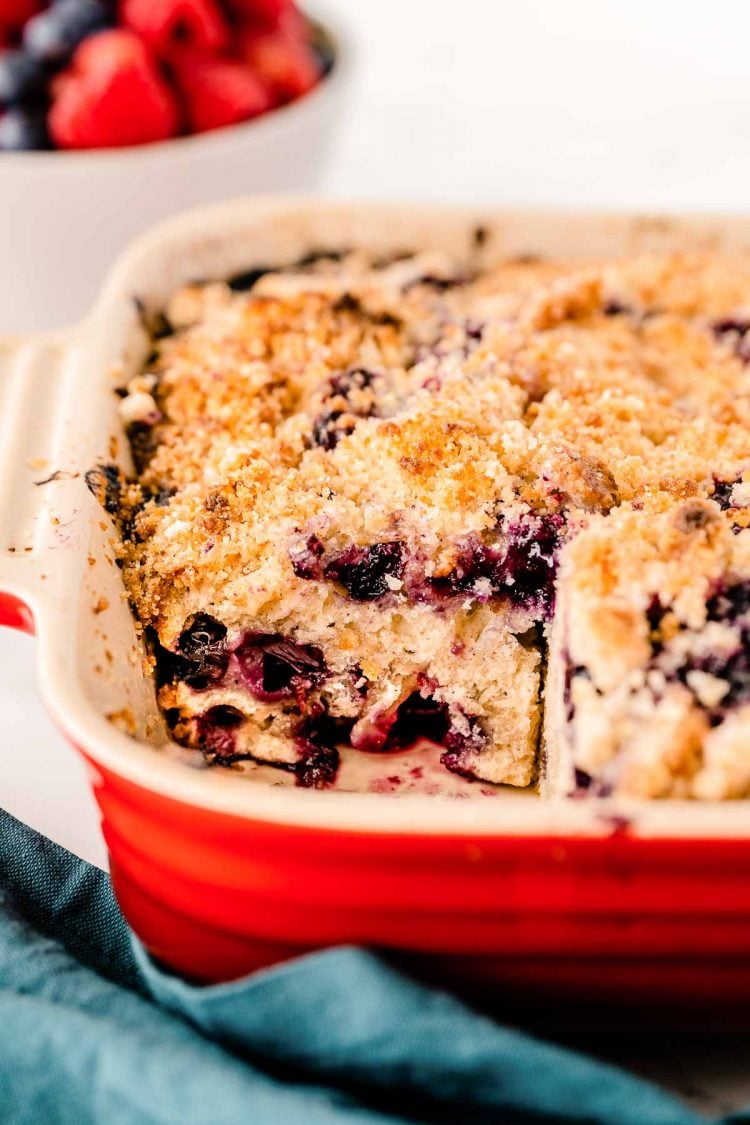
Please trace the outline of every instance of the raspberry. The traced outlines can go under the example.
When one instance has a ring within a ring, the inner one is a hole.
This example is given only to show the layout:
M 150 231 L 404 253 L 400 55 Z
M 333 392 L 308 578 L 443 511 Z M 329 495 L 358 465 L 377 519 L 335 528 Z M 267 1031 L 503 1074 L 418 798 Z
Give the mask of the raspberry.
M 309 44 L 298 35 L 291 35 L 282 31 L 257 32 L 250 30 L 240 36 L 239 49 L 241 56 L 251 69 L 261 78 L 280 101 L 285 102 L 301 96 L 317 83 L 321 75 L 320 64 Z
M 301 22 L 303 18 L 296 8 L 294 0 L 227 0 L 229 6 L 238 17 L 255 26 L 269 29 L 273 29 L 295 21 Z
M 0 24 L 5 29 L 19 29 L 42 8 L 42 0 L 0 0 Z
M 57 78 L 53 86 L 53 102 L 49 116 L 50 134 L 59 148 L 95 148 L 127 146 L 163 140 L 175 135 L 179 126 L 179 115 L 172 93 L 160 74 L 153 55 L 137 36 L 128 30 L 118 29 L 99 33 L 85 40 L 74 54 L 71 66 Z
M 220 7 L 212 0 L 120 0 L 120 22 L 140 36 L 145 41 L 161 56 L 170 57 L 175 52 L 186 51 L 209 54 L 219 52 L 228 45 L 229 31 Z
M 202 132 L 239 122 L 266 112 L 273 106 L 273 100 L 264 84 L 240 62 L 224 59 L 193 58 L 176 60 L 174 68 L 176 83 L 184 103 L 188 125 L 191 132 Z

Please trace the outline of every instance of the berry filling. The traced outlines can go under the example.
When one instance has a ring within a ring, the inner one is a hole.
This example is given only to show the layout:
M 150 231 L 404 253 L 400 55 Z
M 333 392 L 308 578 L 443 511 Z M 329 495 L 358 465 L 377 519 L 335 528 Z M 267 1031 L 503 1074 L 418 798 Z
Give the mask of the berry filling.
M 736 511 L 743 506 L 735 501 L 734 491 L 737 485 L 742 482 L 742 478 L 732 481 L 725 481 L 714 478 L 714 490 L 712 498 L 722 511 Z M 742 530 L 742 524 L 735 522 L 733 528 L 734 533 L 737 534 Z
M 401 750 L 412 745 L 422 738 L 438 744 L 442 743 L 450 727 L 447 705 L 441 703 L 417 690 L 412 693 L 398 706 L 361 725 L 351 742 L 360 750 L 375 753 L 384 753 Z
M 471 594 L 483 602 L 494 596 L 500 596 L 544 619 L 548 618 L 554 606 L 554 586 L 563 520 L 559 514 L 529 515 L 510 521 L 499 542 L 490 545 L 471 535 L 458 546 L 456 565 L 447 575 L 436 578 L 409 578 L 407 592 L 417 600 Z M 391 591 L 400 589 L 408 554 L 400 541 L 377 543 L 367 547 L 354 545 L 324 561 L 324 544 L 314 534 L 289 546 L 289 557 L 296 577 L 311 580 L 332 580 L 340 583 L 352 599 L 359 601 L 377 600 Z
M 429 587 L 435 593 L 445 596 L 471 593 L 485 601 L 492 595 L 507 597 L 513 603 L 547 619 L 554 605 L 554 583 L 557 566 L 557 555 L 563 521 L 561 515 L 549 514 L 522 517 L 506 526 L 503 543 L 488 546 L 475 537 L 468 538 L 461 547 L 456 565 L 447 576 L 428 580 Z
M 328 405 L 313 423 L 312 438 L 313 444 L 328 450 L 333 449 L 342 438 L 352 433 L 358 419 L 376 416 L 376 405 L 372 385 L 374 377 L 373 373 L 363 368 L 354 368 L 332 378 L 327 399 Z
M 395 708 L 382 714 L 353 733 L 351 744 L 364 751 L 375 753 L 397 752 L 409 748 L 422 739 L 443 747 L 441 762 L 450 771 L 471 779 L 475 776 L 465 763 L 469 755 L 483 750 L 486 745 L 486 736 L 477 717 L 459 714 L 452 717 L 448 705 L 419 690 L 413 692 Z
M 461 727 L 467 729 L 462 729 L 455 723 L 451 726 L 444 738 L 443 743 L 445 750 L 441 757 L 441 763 L 450 771 L 471 780 L 475 779 L 475 773 L 467 764 L 468 756 L 480 753 L 486 748 L 487 737 L 477 716 L 469 716 L 463 715 L 461 719 Z
M 250 634 L 234 652 L 243 679 L 255 698 L 264 702 L 278 702 L 285 699 L 297 699 L 301 706 L 311 689 L 323 680 L 328 672 L 321 650 L 314 646 L 297 644 L 288 638 L 277 635 Z
M 203 751 L 225 761 L 234 760 L 236 756 L 236 729 L 243 721 L 242 713 L 229 706 L 221 705 L 210 709 L 195 719 L 197 739 Z
M 122 488 L 123 483 L 121 473 L 115 464 L 100 464 L 85 473 L 85 482 L 89 490 L 104 508 L 106 512 L 118 519 L 120 512 Z
M 669 611 L 654 598 L 648 612 L 652 651 L 650 668 L 659 670 L 668 681 L 678 681 L 691 689 L 690 672 L 700 672 L 726 683 L 727 687 L 717 706 L 708 708 L 712 724 L 717 725 L 722 722 L 728 710 L 750 700 L 750 584 L 740 583 L 718 590 L 707 603 L 707 621 L 728 626 L 736 635 L 736 644 L 731 652 L 691 654 L 677 666 L 671 662 L 669 648 L 662 638 L 662 624 Z M 684 632 L 684 626 L 679 626 L 679 633 Z
M 340 762 L 340 756 L 335 747 L 326 746 L 303 738 L 297 738 L 296 743 L 300 757 L 294 768 L 296 783 L 299 787 L 321 789 L 331 787 L 335 782 Z
M 575 714 L 575 706 L 572 696 L 573 680 L 579 678 L 583 678 L 589 680 L 591 678 L 587 668 L 582 665 L 574 665 L 566 653 L 565 659 L 564 702 L 567 722 L 571 722 Z
M 732 348 L 736 356 L 744 363 L 750 362 L 750 320 L 736 317 L 729 317 L 718 320 L 712 324 L 712 330 L 717 339 L 721 342 Z
M 350 720 L 336 719 L 324 712 L 318 714 L 309 716 L 300 723 L 296 733 L 295 742 L 299 757 L 293 768 L 296 778 L 296 784 L 301 787 L 318 789 L 330 787 L 335 782 L 340 762 L 340 756 L 336 747 L 337 743 L 347 742 L 352 724 Z
M 323 567 L 321 561 L 324 551 L 324 547 L 320 540 L 314 535 L 309 535 L 303 543 L 293 544 L 289 550 L 289 556 L 295 575 L 300 578 L 308 580 L 321 579 L 323 575 Z

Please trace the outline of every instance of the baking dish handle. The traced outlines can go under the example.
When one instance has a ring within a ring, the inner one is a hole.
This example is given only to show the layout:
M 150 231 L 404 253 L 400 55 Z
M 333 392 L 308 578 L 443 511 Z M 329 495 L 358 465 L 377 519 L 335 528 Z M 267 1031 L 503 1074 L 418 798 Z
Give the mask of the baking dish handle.
M 23 337 L 0 337 L 0 623 L 33 633 L 33 616 L 43 588 L 44 560 L 49 547 L 50 493 L 42 485 L 75 473 L 62 467 L 61 444 L 64 439 L 59 423 L 59 402 L 64 389 L 72 348 L 72 331 L 53 334 Z

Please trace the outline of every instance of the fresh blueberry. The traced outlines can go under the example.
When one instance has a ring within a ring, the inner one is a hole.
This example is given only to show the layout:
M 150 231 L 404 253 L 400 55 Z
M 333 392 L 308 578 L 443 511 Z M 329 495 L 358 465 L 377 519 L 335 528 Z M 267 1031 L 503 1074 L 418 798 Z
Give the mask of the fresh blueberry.
M 0 117 L 0 151 L 13 152 L 46 149 L 50 144 L 47 128 L 45 111 L 40 108 L 29 108 L 13 107 Z
M 38 61 L 20 49 L 0 51 L 0 104 L 10 105 L 32 99 L 43 92 L 45 83 L 45 71 Z
M 93 33 L 111 25 L 112 21 L 107 5 L 98 0 L 57 0 L 50 7 L 31 19 L 24 28 L 23 45 L 27 52 L 36 59 L 49 63 L 62 63 L 70 56 L 82 40 Z

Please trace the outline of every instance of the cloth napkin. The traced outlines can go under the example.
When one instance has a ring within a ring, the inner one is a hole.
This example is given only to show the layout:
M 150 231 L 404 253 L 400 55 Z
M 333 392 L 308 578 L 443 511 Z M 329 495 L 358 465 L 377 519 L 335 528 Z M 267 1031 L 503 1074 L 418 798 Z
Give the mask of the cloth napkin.
M 606 1064 L 491 1021 L 444 992 L 415 983 L 373 952 L 346 947 L 313 954 L 227 985 L 194 986 L 158 968 L 127 928 L 114 899 L 108 877 L 0 811 L 0 1122 L 38 1125 L 143 1123 L 289 1125 L 400 1125 L 406 1123 L 496 1125 L 520 1122 L 589 1122 L 631 1125 L 690 1125 L 703 1120 L 660 1089 Z

